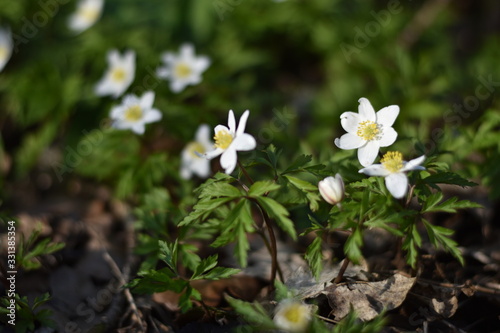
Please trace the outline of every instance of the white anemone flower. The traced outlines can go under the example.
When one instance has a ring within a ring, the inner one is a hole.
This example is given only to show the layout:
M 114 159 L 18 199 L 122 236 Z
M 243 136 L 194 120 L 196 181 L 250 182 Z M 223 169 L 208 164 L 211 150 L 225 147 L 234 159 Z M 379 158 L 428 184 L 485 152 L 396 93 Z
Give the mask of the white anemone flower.
M 117 50 L 110 50 L 107 55 L 108 67 L 102 79 L 95 85 L 95 93 L 99 96 L 103 96 L 110 95 L 116 98 L 122 95 L 132 83 L 135 77 L 136 61 L 136 56 L 134 51 L 130 50 L 126 51 L 122 57 Z
M 77 33 L 83 32 L 89 28 L 94 25 L 101 16 L 104 3 L 104 0 L 80 0 L 77 5 L 76 11 L 70 16 L 68 24 L 70 29 Z
M 12 36 L 10 29 L 0 29 L 0 70 L 1 72 L 9 60 L 12 54 L 13 49 L 13 45 Z
M 164 66 L 160 66 L 157 70 L 157 76 L 170 81 L 170 89 L 176 93 L 180 92 L 188 85 L 194 85 L 200 83 L 202 79 L 201 74 L 210 66 L 210 59 L 206 56 L 195 56 L 194 45 L 187 43 L 180 46 L 180 52 L 178 55 L 171 52 L 166 52 L 162 54 L 162 59 L 164 63 Z
M 140 98 L 135 95 L 126 95 L 123 99 L 122 104 L 112 108 L 110 116 L 113 120 L 112 127 L 119 129 L 129 129 L 138 134 L 143 134 L 145 131 L 145 124 L 158 121 L 163 117 L 160 111 L 152 107 L 154 102 L 155 94 L 151 90 L 143 94 Z
M 366 167 L 372 164 L 377 156 L 380 147 L 386 147 L 392 145 L 395 141 L 398 134 L 392 127 L 399 113 L 399 106 L 395 105 L 388 106 L 375 113 L 375 111 L 368 99 L 364 98 L 359 98 L 359 113 L 349 112 L 345 112 L 340 116 L 342 127 L 348 132 L 335 140 L 335 145 L 342 149 L 358 149 L 358 158 L 361 165 Z
M 215 134 L 214 138 L 215 142 L 215 150 L 208 152 L 204 154 L 205 158 L 212 159 L 222 154 L 220 161 L 221 166 L 225 169 L 225 174 L 230 174 L 234 170 L 237 163 L 237 151 L 248 151 L 254 149 L 256 146 L 256 141 L 254 137 L 248 133 L 244 133 L 247 121 L 250 111 L 246 110 L 241 117 L 237 129 L 233 111 L 230 109 L 228 117 L 228 124 L 229 128 L 223 125 L 217 125 L 214 130 Z
M 210 174 L 210 161 L 203 157 L 206 152 L 212 150 L 213 144 L 212 140 L 210 138 L 210 129 L 208 125 L 204 124 L 200 125 L 195 135 L 195 140 L 188 143 L 181 153 L 181 167 L 180 174 L 183 179 L 190 179 L 194 173 L 201 178 L 207 178 Z
M 390 193 L 397 199 L 401 199 L 406 195 L 408 188 L 408 179 L 405 172 L 415 170 L 425 170 L 425 168 L 419 165 L 425 160 L 425 155 L 419 157 L 408 162 L 404 161 L 401 153 L 396 151 L 396 152 L 389 151 L 381 159 L 381 164 L 374 164 L 359 170 L 359 173 L 363 173 L 369 176 L 380 176 L 385 177 L 385 184 Z
M 295 300 L 287 299 L 288 300 L 281 301 L 276 308 L 275 313 L 273 320 L 277 327 L 283 330 L 290 332 L 306 332 L 310 324 L 311 318 L 311 307 L 308 305 L 301 302 Z

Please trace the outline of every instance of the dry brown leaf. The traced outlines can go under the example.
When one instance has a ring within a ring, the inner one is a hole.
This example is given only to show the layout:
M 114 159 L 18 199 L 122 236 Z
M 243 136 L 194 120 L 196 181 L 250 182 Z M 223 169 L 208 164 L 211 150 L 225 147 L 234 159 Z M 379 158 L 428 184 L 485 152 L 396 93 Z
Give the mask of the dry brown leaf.
M 389 278 L 381 281 L 373 282 L 362 282 L 348 283 L 340 285 L 333 285 L 325 289 L 323 293 L 327 296 L 329 303 L 332 308 L 332 313 L 336 319 L 342 319 L 347 315 L 352 307 L 356 312 L 360 319 L 365 321 L 373 319 L 384 310 L 390 310 L 400 306 L 405 299 L 408 292 L 412 287 L 416 278 L 410 278 L 398 273 Z

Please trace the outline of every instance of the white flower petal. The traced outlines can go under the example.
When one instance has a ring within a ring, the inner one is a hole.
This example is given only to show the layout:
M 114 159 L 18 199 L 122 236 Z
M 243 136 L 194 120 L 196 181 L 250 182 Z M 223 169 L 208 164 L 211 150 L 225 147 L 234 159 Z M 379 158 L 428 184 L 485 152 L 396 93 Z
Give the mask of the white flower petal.
M 159 110 L 155 109 L 149 109 L 144 115 L 142 121 L 145 123 L 149 123 L 158 121 L 162 119 L 162 114 Z
M 226 126 L 222 125 L 217 125 L 214 129 L 214 134 L 216 134 L 220 131 L 224 131 L 229 132 L 229 130 Z
M 249 116 L 250 111 L 248 110 L 246 110 L 240 118 L 236 134 L 236 136 L 238 136 L 244 133 L 246 126 L 247 120 Z
M 185 82 L 186 81 L 176 80 L 172 80 L 170 83 L 170 88 L 174 93 L 178 93 L 182 91 L 187 85 Z
M 399 114 L 399 110 L 400 110 L 398 105 L 392 105 L 385 107 L 377 112 L 376 115 L 377 123 L 382 125 L 386 127 L 389 127 L 393 125 L 396 119 Z
M 234 110 L 229 110 L 228 118 L 228 122 L 229 132 L 234 135 L 236 131 L 236 124 L 235 117 L 233 111 Z
M 360 103 L 358 108 L 359 114 L 362 119 L 363 122 L 363 120 L 367 120 L 375 122 L 376 120 L 376 116 L 375 111 L 368 99 L 364 98 L 361 98 L 357 101 Z
M 234 138 L 233 142 L 231 143 L 231 147 L 234 147 L 235 150 L 240 151 L 246 151 L 253 150 L 256 146 L 256 141 L 255 139 L 252 135 L 245 133 L 242 134 Z
M 194 61 L 193 67 L 196 71 L 200 73 L 204 71 L 209 67 L 211 62 L 209 57 L 205 56 L 199 56 L 195 62 Z
M 192 58 L 194 55 L 194 48 L 193 44 L 189 43 L 185 43 L 181 45 L 180 50 L 180 58 Z
M 208 143 L 211 145 L 213 144 L 210 139 L 210 128 L 207 124 L 203 124 L 199 126 L 195 135 L 195 140 L 205 146 L 207 142 Z
M 160 66 L 162 67 L 158 67 L 156 71 L 156 75 L 160 78 L 164 79 L 168 78 L 171 74 L 171 72 L 169 68 L 164 66 Z
M 361 165 L 365 167 L 366 167 L 372 164 L 375 160 L 378 154 L 380 146 L 379 145 L 377 141 L 368 141 L 366 144 L 358 149 L 358 159 Z
M 207 152 L 204 155 L 203 153 L 203 157 L 209 160 L 214 158 L 222 154 L 224 151 L 223 149 L 217 148 L 217 149 Z
M 420 170 L 425 170 L 425 167 L 419 165 L 423 163 L 425 159 L 425 155 L 423 155 L 415 159 L 408 161 L 401 170 L 403 173 L 403 171 Z
M 131 127 L 132 131 L 134 131 L 136 133 L 141 135 L 144 134 L 145 130 L 145 126 L 144 123 L 141 123 L 140 122 L 133 124 Z
M 389 191 L 396 199 L 400 199 L 404 197 L 407 191 L 408 185 L 408 181 L 407 176 L 403 173 L 392 173 L 385 178 L 385 182 L 386 186 Z
M 141 108 L 146 109 L 148 109 L 152 107 L 154 102 L 155 97 L 155 93 L 152 91 L 146 91 L 142 96 L 140 100 L 140 104 Z
M 210 163 L 208 160 L 204 159 L 199 159 L 195 161 L 194 160 L 191 166 L 192 171 L 201 178 L 207 178 L 210 174 Z
M 347 133 L 336 139 L 335 140 L 334 142 L 337 147 L 347 150 L 352 149 L 356 149 L 361 147 L 367 142 L 356 134 L 348 133 Z
M 345 112 L 340 116 L 341 122 L 341 124 L 344 130 L 349 133 L 355 133 L 357 132 L 360 121 L 359 116 L 357 113 L 351 112 Z
M 386 170 L 382 164 L 373 164 L 371 165 L 359 170 L 359 173 L 363 173 L 369 176 L 381 176 L 385 177 L 391 174 L 390 173 L 387 169 Z
M 221 166 L 225 169 L 225 174 L 229 174 L 233 172 L 236 166 L 237 162 L 237 155 L 236 150 L 229 147 L 221 156 L 220 162 Z
M 382 130 L 382 135 L 380 139 L 378 141 L 379 146 L 382 147 L 386 147 L 391 145 L 396 141 L 398 134 L 392 127 L 383 127 Z

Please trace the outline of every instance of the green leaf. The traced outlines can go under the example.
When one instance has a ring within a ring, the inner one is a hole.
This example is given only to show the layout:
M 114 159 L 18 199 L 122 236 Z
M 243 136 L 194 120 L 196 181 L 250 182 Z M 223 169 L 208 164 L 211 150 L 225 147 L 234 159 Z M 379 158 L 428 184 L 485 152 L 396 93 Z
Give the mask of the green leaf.
M 133 280 L 124 287 L 132 288 L 134 292 L 141 294 L 150 294 L 169 290 L 177 293 L 181 293 L 189 283 L 188 281 L 176 277 L 172 272 L 170 268 L 165 267 L 159 270 L 151 270 L 144 272 L 139 272 L 140 278 Z
M 313 275 L 317 280 L 323 268 L 322 240 L 322 236 L 318 235 L 308 247 L 305 254 L 305 260 L 307 261 Z
M 285 175 L 285 177 L 292 185 L 305 194 L 307 199 L 309 202 L 309 206 L 312 211 L 316 211 L 319 207 L 319 202 L 321 198 L 318 191 L 318 187 L 308 182 L 298 178 L 289 175 Z
M 197 279 L 200 276 L 204 273 L 214 268 L 217 264 L 218 259 L 218 255 L 213 255 L 201 260 L 201 261 L 198 266 L 195 270 L 191 278 L 191 280 Z
M 240 269 L 221 267 L 216 267 L 209 272 L 205 274 L 200 276 L 199 278 L 210 280 L 216 280 L 228 278 L 242 271 Z
M 249 190 L 248 195 L 253 197 L 260 196 L 266 193 L 276 190 L 278 190 L 281 186 L 271 181 L 257 181 L 251 186 Z
M 215 182 L 203 187 L 199 196 L 200 199 L 208 197 L 210 198 L 223 197 L 227 197 L 236 198 L 241 196 L 240 190 L 234 186 L 230 184 L 222 182 Z
M 439 184 L 448 184 L 457 185 L 463 187 L 477 186 L 478 184 L 470 181 L 453 172 L 441 172 L 429 176 L 423 179 L 424 182 L 429 185 L 435 187 L 432 185 Z
M 474 208 L 478 208 L 483 207 L 479 204 L 466 200 L 460 200 L 459 202 L 457 197 L 453 197 L 439 204 L 443 197 L 442 193 L 436 192 L 427 198 L 423 205 L 422 209 L 422 213 L 437 212 L 442 212 L 455 213 L 457 209 Z
M 462 255 L 458 247 L 457 242 L 450 238 L 454 233 L 454 231 L 443 227 L 434 226 L 426 220 L 424 218 L 423 222 L 428 234 L 430 240 L 432 244 L 436 247 L 441 246 L 445 251 L 450 253 L 460 262 L 463 267 L 464 264 L 464 260 Z
M 359 262 L 362 258 L 361 246 L 363 245 L 363 240 L 360 228 L 356 228 L 353 232 L 348 238 L 344 246 L 344 252 L 349 259 L 350 260 L 354 263 L 359 263 Z
M 228 302 L 235 310 L 239 314 L 249 323 L 261 330 L 268 329 L 275 329 L 276 327 L 273 321 L 270 317 L 266 310 L 257 302 L 251 303 L 236 299 L 226 295 L 225 297 Z
M 295 161 L 291 163 L 287 169 L 281 173 L 283 175 L 287 173 L 288 173 L 300 170 L 313 160 L 311 155 L 300 155 Z
M 203 200 L 199 202 L 194 206 L 194 210 L 187 216 L 178 224 L 179 227 L 183 226 L 187 226 L 209 215 L 213 211 L 219 207 L 232 200 L 235 198 L 229 197 L 223 197 L 209 200 Z
M 251 214 L 249 200 L 243 199 L 235 205 L 221 225 L 222 233 L 212 244 L 212 246 L 217 247 L 223 246 L 231 242 L 236 242 L 235 253 L 237 259 L 240 265 L 244 268 L 247 264 L 247 253 L 249 248 L 249 244 L 246 233 L 254 231 L 254 221 Z
M 267 213 L 271 217 L 275 220 L 279 227 L 291 236 L 293 240 L 296 240 L 297 236 L 293 221 L 288 218 L 289 213 L 283 206 L 273 199 L 266 197 L 258 197 L 254 199 L 256 199 L 260 205 Z
M 164 261 L 171 270 L 173 273 L 177 274 L 178 246 L 178 241 L 176 238 L 176 241 L 172 244 L 168 244 L 167 242 L 160 240 L 158 242 L 159 247 L 160 251 L 159 258 L 160 260 Z

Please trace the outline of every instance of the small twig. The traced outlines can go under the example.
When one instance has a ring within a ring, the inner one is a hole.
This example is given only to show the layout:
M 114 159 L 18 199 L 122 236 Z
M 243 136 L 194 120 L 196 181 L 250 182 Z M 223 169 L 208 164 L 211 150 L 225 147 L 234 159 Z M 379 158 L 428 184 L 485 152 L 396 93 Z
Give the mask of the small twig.
M 350 260 L 346 257 L 344 260 L 342 265 L 337 276 L 334 280 L 333 282 L 334 284 L 338 284 L 340 283 L 347 268 L 350 262 Z
M 126 281 L 123 275 L 118 266 L 112 257 L 111 257 L 106 249 L 104 249 L 103 257 L 110 267 L 113 273 L 120 283 L 121 285 L 125 285 Z M 123 291 L 126 298 L 134 314 L 137 318 L 141 331 L 145 330 L 139 311 L 131 293 L 128 288 L 124 288 Z

